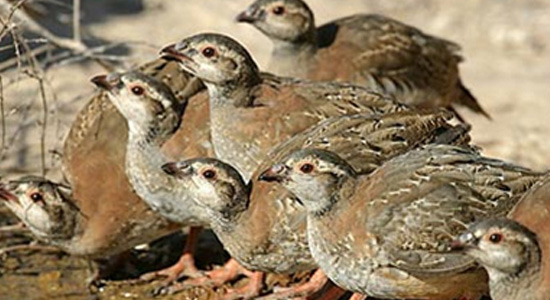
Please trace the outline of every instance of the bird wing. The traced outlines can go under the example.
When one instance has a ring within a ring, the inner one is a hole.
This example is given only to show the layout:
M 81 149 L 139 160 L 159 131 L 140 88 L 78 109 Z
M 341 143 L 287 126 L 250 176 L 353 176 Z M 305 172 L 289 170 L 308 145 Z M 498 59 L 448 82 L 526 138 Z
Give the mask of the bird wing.
M 322 48 L 319 53 L 319 59 L 328 62 L 336 60 L 353 66 L 355 77 L 347 79 L 366 86 L 382 93 L 395 95 L 402 99 L 401 95 L 418 98 L 422 98 L 417 90 L 422 90 L 425 97 L 430 98 L 437 98 L 455 89 L 455 83 L 458 79 L 458 72 L 457 65 L 462 59 L 459 53 L 460 47 L 455 43 L 428 35 L 415 28 L 390 18 L 379 15 L 355 15 L 334 21 L 320 28 L 319 33 L 320 46 L 331 44 L 330 47 Z M 407 99 L 402 100 L 408 103 Z M 418 99 L 414 103 L 418 103 Z
M 496 160 L 485 158 L 470 150 L 446 145 L 429 145 L 418 150 L 412 151 L 388 162 L 372 174 L 363 191 L 370 195 L 358 195 L 365 199 L 371 199 L 366 204 L 368 213 L 366 219 L 368 231 L 378 237 L 383 247 L 385 255 L 389 263 L 409 272 L 418 274 L 446 272 L 456 272 L 472 266 L 472 259 L 449 252 L 448 245 L 455 236 L 466 229 L 470 223 L 488 217 L 505 216 L 513 207 L 521 195 L 537 182 L 542 174 Z

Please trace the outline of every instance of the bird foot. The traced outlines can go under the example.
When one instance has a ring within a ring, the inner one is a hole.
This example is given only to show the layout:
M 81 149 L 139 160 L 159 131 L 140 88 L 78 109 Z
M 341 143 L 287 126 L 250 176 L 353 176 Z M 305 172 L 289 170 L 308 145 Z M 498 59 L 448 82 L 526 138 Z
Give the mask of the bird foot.
M 164 282 L 170 284 L 182 277 L 185 276 L 193 278 L 204 276 L 196 267 L 193 255 L 200 231 L 202 230 L 201 227 L 191 227 L 187 238 L 183 253 L 178 262 L 170 267 L 160 270 L 144 274 L 140 278 L 140 280 L 147 281 L 151 281 L 160 277 L 164 277 Z
M 272 294 L 259 298 L 257 299 L 268 300 L 293 299 L 297 298 L 301 299 L 306 298 L 311 295 L 322 289 L 324 285 L 329 281 L 326 276 L 321 270 L 317 270 L 313 275 L 306 283 L 287 288 L 276 288 Z
M 237 288 L 230 288 L 226 289 L 226 293 L 220 298 L 225 300 L 238 299 L 250 299 L 259 295 L 262 287 L 263 273 L 259 272 L 254 272 L 247 270 L 238 264 L 235 260 L 231 259 L 224 266 L 209 272 L 205 272 L 203 276 L 189 279 L 182 282 L 165 287 L 158 291 L 157 294 L 173 294 L 185 289 L 198 286 L 220 287 L 229 282 L 235 279 L 240 275 L 244 275 L 249 278 L 249 282 L 244 286 Z
M 230 259 L 225 265 L 214 270 L 204 273 L 205 275 L 200 277 L 189 279 L 182 283 L 188 286 L 201 286 L 208 285 L 214 287 L 218 287 L 237 278 L 238 276 L 242 274 L 248 277 L 252 277 L 254 273 L 249 271 L 245 269 L 233 259 Z
M 239 288 L 235 288 L 227 289 L 225 294 L 220 298 L 223 300 L 246 299 L 256 299 L 260 293 L 263 285 L 263 272 L 253 272 L 253 274 L 249 276 L 249 282 L 245 285 Z
M 196 268 L 194 261 L 193 255 L 189 253 L 184 253 L 181 257 L 177 263 L 167 268 L 160 270 L 144 274 L 140 276 L 140 280 L 145 281 L 151 281 L 158 278 L 163 278 L 164 283 L 171 283 L 175 281 L 184 276 L 193 278 L 197 277 L 201 277 L 203 273 Z

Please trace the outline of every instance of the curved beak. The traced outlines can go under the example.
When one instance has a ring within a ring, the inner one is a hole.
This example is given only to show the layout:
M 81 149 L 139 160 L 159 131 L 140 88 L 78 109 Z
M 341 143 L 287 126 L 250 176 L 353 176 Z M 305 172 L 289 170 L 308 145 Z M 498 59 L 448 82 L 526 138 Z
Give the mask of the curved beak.
M 1 185 L 0 186 L 0 199 L 7 201 L 15 202 L 19 203 L 18 197 L 14 195 L 14 194 L 7 190 L 5 186 L 3 184 Z
M 264 171 L 259 175 L 258 180 L 262 181 L 271 182 L 280 182 L 286 177 L 288 170 L 288 169 L 285 165 L 281 164 L 278 164 L 274 165 L 270 168 Z
M 183 47 L 178 47 L 178 44 L 172 44 L 165 47 L 160 51 L 160 55 L 164 58 L 170 60 L 174 60 L 180 62 L 182 62 L 186 60 L 191 61 L 192 61 L 192 59 L 177 50 L 182 48 Z
M 452 241 L 450 246 L 451 250 L 460 251 L 470 247 L 473 247 L 476 243 L 477 245 L 477 239 L 473 233 L 469 232 L 465 232 L 460 235 L 454 240 Z
M 172 162 L 164 164 L 161 168 L 168 175 L 180 178 L 181 177 L 190 175 L 193 173 L 193 169 L 190 165 L 185 162 Z
M 250 7 L 249 7 L 244 11 L 240 13 L 236 16 L 236 20 L 237 22 L 246 23 L 253 23 L 257 21 L 262 18 L 263 14 L 258 8 L 252 6 Z
M 104 75 L 100 75 L 93 77 L 90 81 L 96 85 L 98 87 L 105 90 L 110 91 L 114 88 L 122 84 L 121 80 L 120 79 L 120 75 L 116 73 L 110 73 L 112 74 Z
M 99 75 L 92 78 L 91 81 L 93 83 L 98 87 L 106 90 L 110 90 L 112 88 L 107 80 L 107 75 Z

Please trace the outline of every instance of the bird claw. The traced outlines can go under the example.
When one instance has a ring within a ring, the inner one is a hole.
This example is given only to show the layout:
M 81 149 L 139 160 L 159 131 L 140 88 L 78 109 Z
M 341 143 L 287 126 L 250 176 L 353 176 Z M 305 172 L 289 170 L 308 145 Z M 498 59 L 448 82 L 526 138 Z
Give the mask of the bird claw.
M 194 278 L 203 276 L 203 272 L 197 269 L 195 266 L 193 258 L 191 254 L 184 254 L 177 263 L 167 268 L 160 270 L 144 274 L 140 276 L 140 280 L 147 282 L 163 277 L 163 281 L 167 283 L 171 283 L 185 277 Z

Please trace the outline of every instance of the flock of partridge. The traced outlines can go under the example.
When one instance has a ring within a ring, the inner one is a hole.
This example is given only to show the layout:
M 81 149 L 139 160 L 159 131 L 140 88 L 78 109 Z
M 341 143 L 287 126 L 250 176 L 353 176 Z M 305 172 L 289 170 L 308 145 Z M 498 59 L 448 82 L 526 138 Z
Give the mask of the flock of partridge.
M 270 69 L 278 75 L 261 72 L 250 53 L 234 39 L 217 33 L 199 33 L 162 49 L 160 58 L 128 72 L 93 77 L 100 91 L 77 116 L 65 142 L 63 167 L 71 189 L 39 177 L 25 177 L 0 186 L 0 199 L 23 221 L 36 237 L 71 254 L 97 259 L 114 256 L 134 246 L 148 242 L 186 226 L 192 226 L 184 255 L 176 265 L 143 277 L 167 276 L 174 283 L 166 288 L 172 293 L 187 285 L 175 281 L 184 273 L 196 283 L 221 284 L 240 274 L 251 277 L 247 286 L 227 292 L 226 299 L 259 297 L 265 272 L 288 273 L 318 269 L 307 283 L 268 295 L 275 300 L 309 295 L 319 290 L 328 279 L 344 290 L 355 292 L 353 298 L 410 299 L 476 299 L 490 294 L 493 299 L 550 299 L 550 268 L 548 262 L 550 243 L 550 176 L 482 155 L 470 142 L 469 127 L 453 108 L 460 104 L 489 117 L 461 81 L 458 70 L 460 46 L 387 17 L 376 15 L 353 15 L 316 28 L 311 10 L 300 0 L 256 0 L 236 20 L 253 25 L 272 40 L 274 47 Z M 212 228 L 232 258 L 223 269 L 202 273 L 194 267 L 192 252 L 200 227 Z

